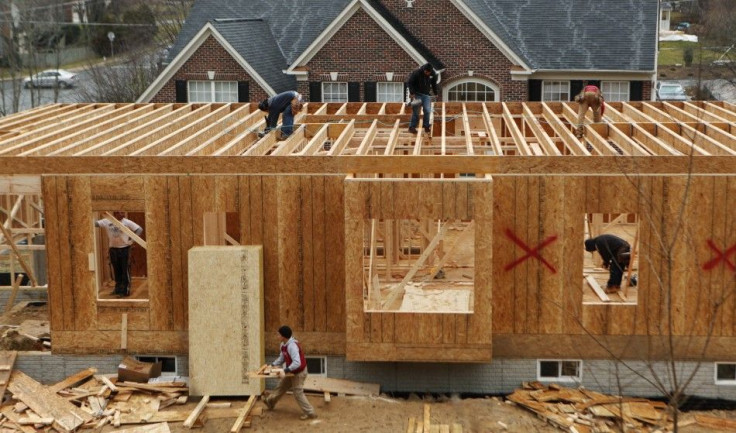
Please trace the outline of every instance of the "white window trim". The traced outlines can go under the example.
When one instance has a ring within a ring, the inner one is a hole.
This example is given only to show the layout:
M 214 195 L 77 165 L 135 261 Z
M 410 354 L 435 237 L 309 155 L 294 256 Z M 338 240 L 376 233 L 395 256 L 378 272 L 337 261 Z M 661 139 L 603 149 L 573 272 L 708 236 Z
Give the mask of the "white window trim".
M 443 101 L 447 101 L 450 99 L 448 97 L 450 89 L 462 84 L 467 83 L 479 83 L 483 85 L 491 88 L 494 92 L 494 101 L 484 101 L 487 102 L 500 102 L 500 89 L 497 85 L 490 81 L 478 78 L 471 77 L 467 77 L 453 82 L 446 86 L 444 86 L 442 91 L 443 95 Z
M 542 102 L 565 102 L 571 100 L 569 99 L 574 95 L 570 95 L 571 89 L 570 81 L 562 80 L 542 80 L 541 98 Z M 546 100 L 544 96 L 545 96 L 545 86 L 547 86 L 547 83 L 552 83 L 552 82 L 557 83 L 566 84 L 567 88 L 568 100 L 559 99 L 551 100 Z
M 537 359 L 537 381 L 544 382 L 555 382 L 578 383 L 582 383 L 583 369 L 583 361 L 580 359 Z M 541 362 L 558 362 L 558 377 L 541 377 Z M 577 362 L 579 365 L 578 372 L 579 370 L 579 376 L 563 376 L 559 375 L 561 370 L 562 362 Z
M 327 375 L 327 357 L 325 356 L 305 356 L 305 360 L 314 359 L 320 359 L 322 360 L 322 364 L 324 367 L 324 371 L 320 373 L 309 371 L 309 375 L 311 376 L 315 376 L 326 377 Z
M 714 362 L 714 381 L 715 385 L 729 385 L 731 386 L 736 385 L 736 377 L 733 379 L 718 379 L 718 365 L 724 364 L 725 365 L 736 365 L 736 363 L 728 362 Z
M 622 102 L 626 102 L 630 101 L 631 94 L 630 93 L 631 82 L 624 80 L 605 80 L 601 82 L 601 91 L 608 102 L 608 94 L 604 88 L 606 83 L 623 83 L 626 90 L 626 100 L 616 100 Z M 610 101 L 613 102 L 615 101 Z
M 195 82 L 198 83 L 211 83 L 209 91 L 210 93 L 210 97 L 209 101 L 197 101 L 194 103 L 215 103 L 216 99 L 216 87 L 215 83 L 228 83 L 232 84 L 235 83 L 236 92 L 235 97 L 237 103 L 237 81 L 227 80 L 211 80 L 213 81 L 205 80 L 187 80 L 187 101 L 192 102 L 191 93 L 191 84 Z
M 404 82 L 394 82 L 382 81 L 376 83 L 376 100 L 379 102 L 404 102 Z M 390 101 L 378 101 L 380 93 L 379 88 L 383 85 L 385 86 L 390 85 L 400 88 L 400 91 L 397 93 L 398 99 Z
M 327 85 L 340 84 L 344 84 L 346 89 L 345 94 L 345 101 L 330 101 L 332 102 L 341 103 L 345 103 L 349 101 L 349 89 L 348 82 L 342 81 L 323 81 L 321 84 L 321 97 L 322 101 L 320 102 L 325 102 L 325 86 Z

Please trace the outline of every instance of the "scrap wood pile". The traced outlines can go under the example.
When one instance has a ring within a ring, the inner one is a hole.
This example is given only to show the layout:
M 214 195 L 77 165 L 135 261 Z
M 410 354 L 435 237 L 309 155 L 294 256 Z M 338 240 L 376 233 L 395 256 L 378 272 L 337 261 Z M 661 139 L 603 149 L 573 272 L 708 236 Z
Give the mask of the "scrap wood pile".
M 408 420 L 407 433 L 463 433 L 462 425 L 458 423 L 447 424 L 432 422 L 430 414 L 430 405 L 425 403 L 424 406 L 424 411 L 423 418 L 419 419 L 411 416 Z
M 552 384 L 547 386 L 538 382 L 523 383 L 522 389 L 515 390 L 507 399 L 536 413 L 538 417 L 566 432 L 579 433 L 600 433 L 620 431 L 619 426 L 625 426 L 624 431 L 646 433 L 658 432 L 663 433 L 672 432 L 674 428 L 672 416 L 666 403 L 640 398 L 632 398 L 607 395 L 581 388 L 577 389 L 567 388 Z M 736 431 L 736 421 L 697 415 L 693 416 L 681 415 L 678 427 L 697 424 L 711 428 L 719 428 L 729 431 Z
M 77 431 L 81 429 L 100 429 L 107 424 L 122 428 L 122 433 L 169 433 L 168 423 L 179 422 L 189 427 L 202 426 L 207 419 L 224 418 L 238 418 L 239 428 L 250 426 L 249 414 L 256 396 L 251 398 L 244 408 L 232 408 L 230 402 L 220 402 L 210 403 L 203 399 L 195 410 L 161 410 L 170 406 L 185 404 L 188 399 L 188 388 L 185 382 L 168 382 L 142 383 L 118 381 L 116 375 L 97 375 L 96 368 L 89 368 L 71 376 L 56 384 L 45 386 L 20 371 L 12 369 L 16 352 L 0 352 L 0 395 L 8 394 L 0 407 L 0 433 L 20 431 L 30 433 L 39 431 L 64 433 Z

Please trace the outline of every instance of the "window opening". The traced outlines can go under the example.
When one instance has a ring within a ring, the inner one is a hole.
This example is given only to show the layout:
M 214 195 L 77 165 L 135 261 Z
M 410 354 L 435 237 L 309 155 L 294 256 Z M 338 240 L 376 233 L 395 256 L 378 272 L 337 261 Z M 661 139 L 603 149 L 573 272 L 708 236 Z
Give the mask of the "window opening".
M 583 267 L 582 284 L 584 304 L 614 303 L 629 305 L 636 305 L 638 301 L 639 241 L 639 219 L 636 213 L 590 213 L 584 215 L 584 242 L 580 243 L 583 256 Z
M 620 101 L 624 102 L 629 101 L 629 81 L 601 81 L 601 91 L 603 94 L 606 101 L 611 102 L 615 102 Z
M 715 363 L 715 385 L 736 385 L 736 363 Z
M 326 357 L 306 357 L 307 368 L 309 375 L 326 376 Z
M 214 102 L 221 102 L 225 103 L 234 102 L 238 102 L 238 87 L 236 81 L 199 81 L 193 80 L 188 82 L 188 98 L 189 102 L 203 102 L 207 103 Z
M 543 81 L 542 101 L 570 101 L 570 85 L 569 81 Z
M 322 102 L 348 102 L 348 86 L 347 82 L 322 82 Z
M 582 381 L 582 360 L 538 360 L 537 369 L 537 380 L 542 381 L 548 381 L 552 380 L 566 382 L 578 382 Z
M 386 220 L 373 219 L 365 221 L 363 249 L 364 287 L 364 308 L 368 311 L 420 312 L 443 313 L 472 313 L 474 298 L 474 244 L 475 234 L 473 221 L 424 219 Z
M 90 256 L 90 270 L 95 271 L 96 275 L 97 293 L 98 299 L 122 300 L 135 299 L 148 299 L 147 274 L 147 258 L 145 236 L 145 212 L 117 211 L 93 212 L 95 248 L 94 258 Z

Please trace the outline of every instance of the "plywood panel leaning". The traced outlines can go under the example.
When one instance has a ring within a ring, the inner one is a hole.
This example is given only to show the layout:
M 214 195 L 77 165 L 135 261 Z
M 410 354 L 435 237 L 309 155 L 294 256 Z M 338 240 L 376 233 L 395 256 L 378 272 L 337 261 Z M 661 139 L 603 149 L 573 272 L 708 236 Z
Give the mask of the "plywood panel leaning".
M 262 246 L 204 246 L 192 248 L 189 252 L 189 289 L 190 293 L 189 316 L 189 345 L 190 391 L 192 395 L 257 395 L 262 393 L 264 386 L 263 380 L 249 378 L 246 372 L 256 370 L 264 363 L 263 318 L 263 267 Z

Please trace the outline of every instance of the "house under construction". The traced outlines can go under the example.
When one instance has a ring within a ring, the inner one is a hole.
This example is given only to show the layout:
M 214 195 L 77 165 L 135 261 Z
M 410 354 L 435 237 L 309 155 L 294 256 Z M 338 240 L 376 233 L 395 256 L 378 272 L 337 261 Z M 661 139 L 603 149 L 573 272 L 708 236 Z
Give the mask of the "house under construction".
M 614 374 L 616 360 L 648 375 L 673 360 L 686 371 L 699 370 L 692 394 L 733 399 L 736 369 L 736 105 L 723 102 L 608 102 L 603 123 L 587 123 L 583 139 L 574 137 L 577 104 L 557 102 L 435 103 L 431 133 L 407 133 L 410 109 L 399 103 L 307 103 L 296 119 L 295 133 L 283 140 L 275 132 L 259 138 L 264 116 L 253 104 L 55 104 L 0 118 L 0 158 L 3 266 L 12 287 L 22 291 L 39 284 L 36 273 L 46 271 L 52 347 L 55 356 L 147 354 L 187 359 L 195 392 L 236 395 L 248 381 L 245 373 L 278 351 L 277 327 L 290 324 L 307 353 L 327 376 L 379 382 L 385 391 L 508 392 L 527 380 L 574 381 L 605 391 L 618 390 L 616 374 L 626 376 L 625 394 L 657 394 L 645 380 L 625 368 Z M 107 256 L 107 238 L 93 223 L 120 210 L 145 229 L 132 252 L 133 291 L 130 297 L 115 298 Z M 619 293 L 605 293 L 608 270 L 601 268 L 599 256 L 584 252 L 583 240 L 605 233 L 617 234 L 632 245 L 632 260 Z M 36 265 L 32 251 L 45 248 L 46 267 Z M 33 243 L 36 234 L 45 234 L 45 247 Z

